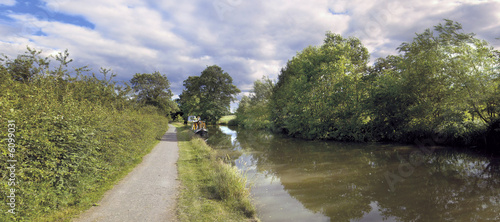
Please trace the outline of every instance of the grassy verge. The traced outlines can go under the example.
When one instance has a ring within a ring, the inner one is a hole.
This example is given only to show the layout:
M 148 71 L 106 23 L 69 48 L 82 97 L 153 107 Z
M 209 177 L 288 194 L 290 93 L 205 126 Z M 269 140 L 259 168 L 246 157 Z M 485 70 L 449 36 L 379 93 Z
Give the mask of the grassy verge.
M 218 122 L 218 124 L 223 125 L 228 125 L 231 123 L 229 122 L 236 119 L 236 115 L 226 115 L 228 116 L 223 116 Z
M 246 182 L 246 178 L 242 177 L 236 168 L 223 163 L 222 161 L 216 158 L 216 152 L 205 143 L 201 138 L 194 136 L 188 128 L 177 123 L 179 146 L 180 150 L 179 154 L 178 167 L 179 176 L 182 186 L 178 202 L 177 213 L 180 221 L 259 221 L 256 217 L 255 207 L 251 204 L 249 196 L 249 191 L 245 186 Z

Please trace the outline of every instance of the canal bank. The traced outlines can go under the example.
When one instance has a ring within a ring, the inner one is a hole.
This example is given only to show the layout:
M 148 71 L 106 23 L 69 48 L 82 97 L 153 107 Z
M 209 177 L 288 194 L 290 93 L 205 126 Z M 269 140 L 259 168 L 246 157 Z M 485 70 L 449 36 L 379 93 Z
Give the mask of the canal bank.
M 212 148 L 207 145 L 203 139 L 197 136 L 187 127 L 180 124 L 176 124 L 178 134 L 177 138 L 179 142 L 179 159 L 177 163 L 179 180 L 181 181 L 181 186 L 177 209 L 177 214 L 180 221 L 259 221 L 255 215 L 255 209 L 250 201 L 249 192 L 246 186 L 246 178 L 239 174 L 238 170 L 230 165 L 223 162 Z
M 329 142 L 323 141 L 305 141 L 257 131 L 242 130 L 222 126 L 212 129 L 207 142 L 216 149 L 226 151 L 236 167 L 245 172 L 252 186 L 251 193 L 257 208 L 257 213 L 261 221 L 434 221 L 500 221 L 500 165 L 497 159 L 490 158 L 471 153 L 439 147 L 425 147 L 428 149 L 419 149 L 418 145 L 370 144 Z

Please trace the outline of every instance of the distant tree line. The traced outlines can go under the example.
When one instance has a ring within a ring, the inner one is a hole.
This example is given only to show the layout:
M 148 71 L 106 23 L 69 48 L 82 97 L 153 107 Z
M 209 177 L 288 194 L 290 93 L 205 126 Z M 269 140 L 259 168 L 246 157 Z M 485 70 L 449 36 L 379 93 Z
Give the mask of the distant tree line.
M 373 65 L 369 66 L 369 53 L 359 40 L 353 37 L 345 38 L 337 34 L 327 33 L 323 45 L 307 47 L 293 57 L 281 71 L 275 84 L 270 80 L 266 79 L 255 81 L 253 95 L 242 99 L 237 111 L 237 121 L 240 126 L 251 128 L 268 128 L 296 137 L 308 139 L 329 139 L 343 141 L 394 141 L 411 143 L 420 138 L 429 138 L 438 133 L 444 139 L 443 144 L 467 146 L 489 146 L 498 149 L 500 132 L 500 53 L 485 41 L 475 38 L 473 33 L 464 33 L 460 24 L 446 19 L 445 22 L 416 35 L 412 42 L 405 42 L 398 47 L 399 54 L 377 59 Z

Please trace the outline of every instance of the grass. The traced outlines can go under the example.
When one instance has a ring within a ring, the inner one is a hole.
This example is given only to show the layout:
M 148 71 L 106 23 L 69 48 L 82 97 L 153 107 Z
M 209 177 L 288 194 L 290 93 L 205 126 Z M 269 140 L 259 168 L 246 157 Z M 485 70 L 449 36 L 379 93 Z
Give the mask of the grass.
M 229 122 L 232 120 L 236 119 L 236 115 L 225 115 L 227 116 L 223 116 L 218 122 L 219 125 L 229 125 Z
M 216 157 L 216 152 L 210 147 L 200 138 L 194 135 L 188 128 L 176 123 L 178 132 L 177 136 L 179 141 L 179 155 L 178 166 L 179 178 L 182 184 L 177 209 L 178 217 L 180 221 L 259 221 L 256 217 L 255 207 L 250 202 L 249 191 L 246 187 L 246 178 L 242 177 L 236 168 L 226 164 Z

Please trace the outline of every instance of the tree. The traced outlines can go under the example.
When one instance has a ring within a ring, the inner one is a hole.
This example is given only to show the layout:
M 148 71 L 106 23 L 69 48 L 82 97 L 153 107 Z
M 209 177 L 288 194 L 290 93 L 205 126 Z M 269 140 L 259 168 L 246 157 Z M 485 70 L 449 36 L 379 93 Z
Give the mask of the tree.
M 249 114 L 249 109 L 251 105 L 250 103 L 251 101 L 250 97 L 244 95 L 240 101 L 239 102 L 238 107 L 236 111 L 236 115 L 238 122 L 243 123 L 247 118 L 248 112 Z
M 309 46 L 299 53 L 282 69 L 277 83 L 271 98 L 271 118 L 278 130 L 282 130 L 293 136 L 311 139 L 363 140 L 364 133 L 360 129 L 364 120 L 364 112 L 361 105 L 367 93 L 361 79 L 363 74 L 366 70 L 369 56 L 367 50 L 357 38 L 344 38 L 338 34 L 327 33 L 323 45 L 316 47 Z
M 268 77 L 264 77 L 260 80 L 255 80 L 251 96 L 243 96 L 239 104 L 238 108 L 236 112 L 236 119 L 239 125 L 247 128 L 262 129 L 267 128 L 271 128 L 269 105 L 269 101 L 271 98 L 272 92 L 274 85 L 272 81 Z
M 198 115 L 209 122 L 214 123 L 224 115 L 229 113 L 230 103 L 235 100 L 235 95 L 241 92 L 232 82 L 233 81 L 230 75 L 222 70 L 218 65 L 209 66 L 202 71 L 200 76 L 191 76 L 183 82 L 185 88 L 180 96 L 181 108 L 185 115 Z
M 409 119 L 406 111 L 408 106 L 414 102 L 405 92 L 402 82 L 400 68 L 402 60 L 402 56 L 394 56 L 390 55 L 385 58 L 381 58 L 377 59 L 373 66 L 369 68 L 368 75 L 364 76 L 364 80 L 368 85 L 369 95 L 364 105 L 370 117 L 370 126 L 373 140 L 397 140 L 401 131 L 407 126 Z
M 267 103 L 271 97 L 272 93 L 272 90 L 274 86 L 273 82 L 267 77 L 262 77 L 262 79 L 260 80 L 255 80 L 253 88 L 251 98 L 252 103 L 256 104 L 263 103 Z
M 137 93 L 136 98 L 137 102 L 142 105 L 149 105 L 157 107 L 164 115 L 168 115 L 172 112 L 174 112 L 178 110 L 177 104 L 170 98 L 174 95 L 169 88 L 170 87 L 170 83 L 166 76 L 159 73 L 159 72 L 155 72 L 151 74 L 146 73 L 142 74 L 137 73 L 130 81 L 133 90 Z
M 476 129 L 484 128 L 498 118 L 498 114 L 495 110 L 499 103 L 495 96 L 498 91 L 498 62 L 498 54 L 485 41 L 474 38 L 474 33 L 464 33 L 460 24 L 447 19 L 445 24 L 440 24 L 434 27 L 434 31 L 428 29 L 421 33 L 416 35 L 412 42 L 403 43 L 399 48 L 400 56 L 389 56 L 385 59 L 379 59 L 369 73 L 371 86 L 367 109 L 370 110 L 373 129 L 381 136 L 395 140 L 404 140 L 412 143 L 416 137 L 427 137 L 438 132 L 451 140 L 457 140 L 457 144 L 465 144 L 464 138 L 471 137 Z

